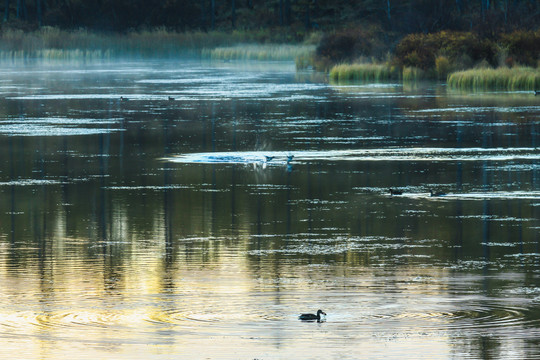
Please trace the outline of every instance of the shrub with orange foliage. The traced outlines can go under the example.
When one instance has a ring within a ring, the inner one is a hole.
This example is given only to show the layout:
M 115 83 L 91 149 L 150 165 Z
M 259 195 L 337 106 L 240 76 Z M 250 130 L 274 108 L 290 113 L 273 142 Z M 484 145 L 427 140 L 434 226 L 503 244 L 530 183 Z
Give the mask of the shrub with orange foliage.
M 465 58 L 470 58 L 474 64 L 486 60 L 489 64 L 496 65 L 496 49 L 494 43 L 487 39 L 481 39 L 478 35 L 468 32 L 458 32 L 442 31 L 437 33 L 427 34 L 411 34 L 404 37 L 399 43 L 396 48 L 395 55 L 395 61 L 400 65 L 406 67 L 415 67 L 427 71 L 432 71 L 435 67 L 437 57 L 446 57 L 455 68 L 465 67 L 464 64 L 460 64 L 460 59 Z

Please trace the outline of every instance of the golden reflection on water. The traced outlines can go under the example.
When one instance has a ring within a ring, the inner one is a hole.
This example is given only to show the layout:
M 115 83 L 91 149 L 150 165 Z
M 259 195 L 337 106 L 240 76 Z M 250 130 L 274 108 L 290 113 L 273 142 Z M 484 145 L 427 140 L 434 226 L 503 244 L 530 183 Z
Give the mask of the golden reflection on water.
M 407 347 L 443 346 L 446 339 L 430 336 L 429 340 L 412 329 L 403 329 L 400 320 L 411 317 L 399 306 L 394 307 L 364 291 L 367 299 L 347 294 L 349 307 L 358 311 L 351 324 L 340 318 L 339 310 L 330 303 L 343 295 L 339 282 L 346 287 L 383 289 L 370 277 L 353 278 L 345 270 L 334 279 L 320 273 L 324 268 L 310 266 L 297 268 L 283 267 L 284 271 L 279 279 L 268 277 L 252 278 L 244 256 L 223 256 L 203 266 L 197 261 L 168 263 L 162 245 L 154 243 L 143 251 L 134 251 L 120 264 L 113 264 L 108 256 L 90 263 L 82 262 L 77 254 L 59 246 L 59 253 L 40 268 L 31 266 L 25 269 L 9 267 L 4 260 L 0 269 L 0 282 L 2 286 L 0 329 L 2 349 L 18 351 L 22 358 L 36 358 L 55 359 L 76 352 L 83 357 L 159 357 L 165 354 L 178 354 L 183 357 L 213 358 L 227 348 L 226 358 L 261 357 L 278 349 L 292 356 L 303 347 L 302 338 L 312 343 L 306 354 L 317 359 L 335 355 L 335 348 L 341 341 L 334 338 L 342 327 L 354 338 L 370 340 L 381 319 L 364 306 L 369 304 L 387 312 L 391 331 L 375 341 L 387 348 L 395 344 L 406 345 L 398 339 L 407 331 Z M 297 312 L 314 308 L 322 304 L 329 309 L 329 322 L 320 324 L 303 324 L 296 319 Z M 415 293 L 435 296 L 445 288 L 423 287 L 412 282 L 398 285 L 412 297 Z M 88 243 L 83 239 L 61 239 L 60 243 L 67 245 Z M 376 351 L 376 347 L 367 346 L 357 354 L 366 353 L 369 348 Z M 413 323 L 422 317 L 414 315 Z M 431 323 L 434 316 L 425 315 Z M 413 273 L 418 277 L 420 272 L 416 268 Z
M 216 354 L 228 349 L 225 358 L 262 357 L 279 349 L 281 355 L 292 356 L 301 349 L 309 357 L 320 358 L 336 355 L 336 349 L 342 341 L 335 338 L 341 332 L 364 345 L 355 355 L 399 352 L 404 348 L 426 351 L 448 347 L 444 326 L 450 319 L 440 314 L 423 312 L 411 299 L 420 296 L 437 298 L 446 292 L 446 284 L 433 284 L 434 270 L 413 269 L 398 276 L 386 278 L 383 285 L 375 274 L 356 275 L 344 267 L 334 275 L 324 274 L 325 266 L 284 267 L 280 278 L 251 276 L 244 256 L 222 256 L 204 266 L 199 262 L 179 261 L 168 263 L 162 245 L 154 243 L 141 251 L 134 249 L 121 264 L 115 264 L 106 256 L 93 263 L 82 263 L 73 252 L 61 252 L 41 268 L 15 269 L 4 264 L 0 268 L 0 280 L 3 288 L 2 297 L 3 310 L 0 314 L 0 330 L 3 348 L 14 350 L 23 344 L 23 358 L 65 358 L 72 350 L 86 357 L 159 357 L 165 354 L 178 354 L 184 358 L 221 358 Z M 320 324 L 298 323 L 297 312 L 318 307 L 330 308 L 328 322 Z M 85 244 L 85 239 L 62 239 L 63 244 Z M 406 296 L 396 295 L 393 301 L 388 299 L 388 291 Z M 309 350 L 302 349 L 306 338 L 311 343 Z M 351 293 L 347 288 L 356 289 L 358 293 Z M 446 276 L 439 272 L 437 279 Z M 351 316 L 351 310 L 358 312 Z
M 454 351 L 452 343 L 468 334 L 458 328 L 473 326 L 474 314 L 459 324 L 455 324 L 462 300 L 449 297 L 450 285 L 443 281 L 451 275 L 444 269 L 403 268 L 398 275 L 367 268 L 360 269 L 340 268 L 332 276 L 321 266 L 284 267 L 280 278 L 250 276 L 244 257 L 225 256 L 205 266 L 180 262 L 169 264 L 158 246 L 143 252 L 136 252 L 114 272 L 106 264 L 87 267 L 67 258 L 59 258 L 47 265 L 49 269 L 14 269 L 4 264 L 0 268 L 2 291 L 0 318 L 0 343 L 5 351 L 17 351 L 21 358 L 57 359 L 67 357 L 75 352 L 83 358 L 160 358 L 174 355 L 183 358 L 273 358 L 278 350 L 281 357 L 297 356 L 300 350 L 308 358 L 351 357 L 351 349 L 339 350 L 348 340 L 360 345 L 354 349 L 354 357 L 399 356 L 403 351 L 429 353 L 431 358 L 445 358 Z M 310 324 L 296 320 L 297 312 L 321 306 L 329 313 L 327 322 Z M 310 345 L 308 349 L 303 348 L 307 341 Z

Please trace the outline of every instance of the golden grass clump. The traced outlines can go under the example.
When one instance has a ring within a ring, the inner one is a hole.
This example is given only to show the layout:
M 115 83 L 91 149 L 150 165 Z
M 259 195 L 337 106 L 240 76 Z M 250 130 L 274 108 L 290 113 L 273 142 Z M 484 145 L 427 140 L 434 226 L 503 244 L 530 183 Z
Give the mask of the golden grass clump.
M 398 79 L 399 75 L 398 71 L 393 67 L 383 64 L 361 64 L 358 63 L 354 64 L 342 64 L 332 67 L 329 74 L 331 80 L 337 82 L 347 82 L 352 81 L 369 82 L 388 81 Z
M 414 67 L 404 67 L 403 70 L 402 74 L 402 78 L 404 82 L 412 82 L 424 79 L 426 78 L 426 75 L 424 71 L 418 68 Z
M 451 68 L 450 62 L 448 58 L 444 56 L 438 56 L 435 60 L 435 69 L 439 80 L 446 80 Z
M 497 69 L 489 68 L 479 68 L 456 72 L 449 75 L 448 80 L 448 86 L 455 89 L 468 90 L 527 90 L 532 91 L 540 89 L 540 69 L 528 67 L 516 67 L 510 68 L 502 67 Z
M 208 58 L 220 60 L 251 60 L 272 61 L 293 60 L 308 56 L 315 50 L 315 45 L 301 45 L 279 44 L 262 44 L 260 45 L 250 44 L 239 45 L 223 47 L 219 47 L 212 49 L 203 49 L 202 56 Z

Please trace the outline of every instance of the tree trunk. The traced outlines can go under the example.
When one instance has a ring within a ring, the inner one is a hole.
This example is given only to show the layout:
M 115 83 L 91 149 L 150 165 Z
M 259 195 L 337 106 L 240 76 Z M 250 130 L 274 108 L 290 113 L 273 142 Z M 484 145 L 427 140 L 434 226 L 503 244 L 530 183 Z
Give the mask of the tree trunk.
M 232 0 L 231 18 L 232 27 L 233 29 L 235 28 L 236 14 L 235 15 L 236 9 L 235 4 L 235 0 Z
M 27 18 L 26 0 L 17 0 L 17 8 L 16 15 L 18 19 L 26 20 Z
M 40 0 L 36 0 L 36 8 L 38 24 L 41 27 L 43 25 L 42 16 L 42 1 Z
M 206 31 L 206 25 L 207 27 L 206 20 L 206 13 L 205 0 L 201 0 L 201 28 Z
M 311 27 L 311 22 L 310 9 L 310 5 L 311 1 L 307 1 L 305 13 L 305 27 L 308 31 Z
M 283 26 L 284 24 L 284 0 L 280 0 L 279 3 L 279 22 L 280 26 Z
M 285 0 L 285 12 L 284 10 L 285 18 L 285 25 L 290 25 L 291 21 L 291 5 L 290 0 Z
M 485 12 L 484 1 L 486 0 L 480 0 L 481 4 L 481 13 L 482 21 L 485 21 Z
M 211 14 L 210 13 L 211 19 L 211 29 L 212 31 L 215 30 L 215 0 L 211 0 L 211 6 L 210 10 Z
M 10 2 L 9 0 L 5 0 L 5 7 L 4 22 L 7 22 L 9 19 L 9 8 Z

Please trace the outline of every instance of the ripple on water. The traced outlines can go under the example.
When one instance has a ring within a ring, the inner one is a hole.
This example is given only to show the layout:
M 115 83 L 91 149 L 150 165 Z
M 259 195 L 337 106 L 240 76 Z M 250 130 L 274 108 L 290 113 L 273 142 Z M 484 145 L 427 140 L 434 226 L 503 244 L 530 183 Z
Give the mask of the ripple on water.
M 98 328 L 96 329 L 126 327 L 135 326 L 143 322 L 141 317 L 132 311 L 112 311 L 93 309 L 81 309 L 79 310 L 60 311 L 62 310 L 37 312 L 31 311 L 24 311 L 8 314 L 0 314 L 0 326 L 6 328 L 3 330 L 11 330 L 15 332 L 24 332 L 33 327 L 44 329 L 84 330 L 86 328 Z
M 0 187 L 3 186 L 33 186 L 52 185 L 56 185 L 63 184 L 65 183 L 57 180 L 37 179 L 16 179 L 18 180 L 13 180 L 4 182 L 0 182 Z
M 540 334 L 540 317 L 536 310 L 535 299 L 524 300 L 515 298 L 497 299 L 482 296 L 459 294 L 454 294 L 450 297 L 438 296 L 424 296 L 422 300 L 415 298 L 408 298 L 406 294 L 397 293 L 387 295 L 391 301 L 379 301 L 368 294 L 364 301 L 369 303 L 358 314 L 338 314 L 337 318 L 333 320 L 329 309 L 329 321 L 342 324 L 352 322 L 362 324 L 363 330 L 380 333 L 385 333 L 419 331 L 429 334 L 435 334 L 442 333 L 453 336 L 460 335 L 465 336 L 483 334 L 491 334 L 508 338 L 537 338 Z
M 244 312 L 232 311 L 227 311 L 227 309 L 221 308 L 214 309 L 213 308 L 201 310 L 200 312 L 189 310 L 172 309 L 154 312 L 148 316 L 147 320 L 151 322 L 164 324 L 194 326 L 198 323 L 207 324 L 235 324 L 258 323 L 268 321 L 276 321 L 281 318 L 268 314 L 256 313 L 255 311 L 245 310 Z
M 510 337 L 537 337 L 540 332 L 537 327 L 540 325 L 540 320 L 532 308 L 491 302 L 485 303 L 474 303 L 467 306 L 463 309 L 444 314 L 451 321 L 448 328 L 465 331 L 479 331 L 484 330 L 506 335 Z
M 71 136 L 90 135 L 110 133 L 124 130 L 114 127 L 119 121 L 119 119 L 82 119 L 60 118 L 50 117 L 52 118 L 35 118 L 13 119 L 2 120 L 0 123 L 0 134 L 11 136 Z M 107 124 L 109 127 L 102 127 Z
M 462 200 L 473 201 L 493 199 L 508 200 L 522 199 L 529 200 L 540 200 L 540 191 L 524 191 L 520 190 L 516 191 L 489 191 L 483 192 L 475 191 L 459 193 L 455 192 L 450 192 L 433 195 L 423 187 L 396 187 L 392 189 L 402 191 L 401 195 L 391 195 L 387 188 L 369 187 L 354 187 L 353 190 L 360 190 L 364 192 L 378 193 L 382 193 L 387 196 L 397 199 L 401 198 L 418 199 L 425 199 L 437 201 L 452 200 Z M 462 215 L 453 217 L 462 219 L 471 218 L 480 218 L 485 220 L 500 221 L 532 221 L 532 218 L 498 217 L 491 215 Z M 434 185 L 434 188 L 445 188 L 452 187 L 452 184 Z
M 193 186 L 185 185 L 168 185 L 156 186 L 147 185 L 143 186 L 109 186 L 103 187 L 104 189 L 111 190 L 144 190 L 161 191 L 165 190 L 188 189 L 193 189 Z
M 497 106 L 483 107 L 463 106 L 458 107 L 436 108 L 417 110 L 414 111 L 417 113 L 476 113 L 495 112 L 508 113 L 531 112 L 537 113 L 536 112 L 540 111 L 540 106 L 524 106 L 502 107 Z M 510 125 L 514 125 L 512 122 Z
M 519 159 L 524 160 L 540 160 L 540 152 L 535 148 L 388 148 L 384 149 L 362 149 L 315 151 L 290 151 L 286 152 L 264 151 L 223 152 L 203 153 L 192 153 L 173 156 L 164 160 L 177 163 L 226 163 L 233 164 L 262 163 L 271 164 L 282 163 L 292 159 L 293 163 L 316 161 L 506 161 Z
M 248 255 L 257 256 L 265 256 L 273 254 L 293 255 L 333 255 L 347 253 L 366 253 L 372 256 L 377 256 L 381 255 L 377 250 L 390 250 L 388 256 L 393 259 L 406 258 L 433 258 L 432 254 L 427 253 L 429 249 L 441 246 L 438 240 L 425 240 L 414 242 L 407 238 L 393 238 L 381 236 L 364 236 L 366 237 L 336 235 L 331 238 L 322 237 L 318 238 L 313 235 L 306 234 L 307 239 L 303 236 L 291 237 L 284 247 L 269 249 L 255 249 L 246 251 Z M 414 253 L 400 254 L 395 254 L 396 251 L 406 251 L 404 250 L 415 251 Z

